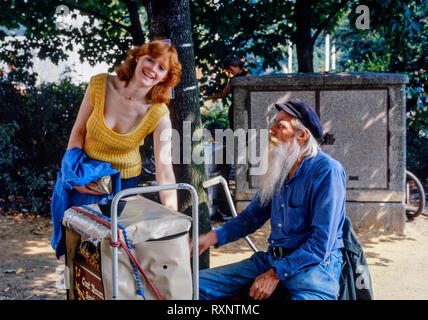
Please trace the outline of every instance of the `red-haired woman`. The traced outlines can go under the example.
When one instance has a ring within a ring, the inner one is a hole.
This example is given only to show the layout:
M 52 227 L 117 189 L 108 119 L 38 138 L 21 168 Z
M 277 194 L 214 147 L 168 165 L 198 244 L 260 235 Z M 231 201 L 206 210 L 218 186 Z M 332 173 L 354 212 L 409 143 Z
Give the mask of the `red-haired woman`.
M 111 164 L 112 168 L 120 172 L 121 176 L 122 189 L 137 186 L 138 177 L 141 172 L 142 163 L 139 148 L 147 135 L 153 132 L 153 138 L 157 185 L 175 184 L 175 178 L 172 166 L 171 154 L 171 135 L 166 140 L 164 135 L 161 140 L 162 131 L 171 132 L 171 124 L 168 107 L 170 91 L 179 81 L 181 76 L 181 66 L 175 48 L 161 40 L 156 40 L 130 50 L 124 63 L 115 68 L 117 76 L 105 73 L 93 76 L 87 89 L 70 136 L 67 149 L 81 148 L 90 159 L 99 160 Z M 175 190 L 159 192 L 162 205 L 177 210 L 177 194 Z M 73 188 L 82 194 L 93 195 L 100 195 L 92 190 L 93 182 L 82 186 L 73 185 Z

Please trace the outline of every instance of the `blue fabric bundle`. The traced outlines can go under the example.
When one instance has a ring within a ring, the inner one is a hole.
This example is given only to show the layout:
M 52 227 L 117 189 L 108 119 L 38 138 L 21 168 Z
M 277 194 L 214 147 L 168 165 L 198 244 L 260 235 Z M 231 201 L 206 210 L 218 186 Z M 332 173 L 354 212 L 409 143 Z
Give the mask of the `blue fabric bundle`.
M 65 252 L 64 244 L 61 240 L 62 235 L 61 226 L 63 216 L 65 211 L 72 206 L 78 206 L 96 203 L 104 198 L 111 199 L 121 190 L 121 184 L 120 173 L 116 170 L 112 169 L 111 164 L 96 160 L 89 159 L 82 149 L 76 147 L 71 149 L 67 150 L 63 157 L 61 164 L 61 169 L 57 175 L 57 180 L 53 191 L 51 205 L 51 210 L 53 226 L 53 231 L 51 243 L 56 252 L 56 257 L 59 259 Z M 94 195 L 78 193 L 72 186 L 82 186 L 108 175 L 112 175 L 113 191 L 111 195 Z

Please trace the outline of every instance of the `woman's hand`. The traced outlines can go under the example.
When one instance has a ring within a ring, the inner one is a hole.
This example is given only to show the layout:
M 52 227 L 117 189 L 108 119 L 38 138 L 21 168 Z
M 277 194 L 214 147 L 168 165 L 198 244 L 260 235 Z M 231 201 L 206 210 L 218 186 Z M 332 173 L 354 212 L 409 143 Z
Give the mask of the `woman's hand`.
M 88 186 L 96 186 L 96 183 L 94 182 L 92 182 L 84 186 L 73 186 L 74 189 L 83 194 L 99 195 L 103 195 L 103 193 L 100 193 L 96 191 L 89 189 Z

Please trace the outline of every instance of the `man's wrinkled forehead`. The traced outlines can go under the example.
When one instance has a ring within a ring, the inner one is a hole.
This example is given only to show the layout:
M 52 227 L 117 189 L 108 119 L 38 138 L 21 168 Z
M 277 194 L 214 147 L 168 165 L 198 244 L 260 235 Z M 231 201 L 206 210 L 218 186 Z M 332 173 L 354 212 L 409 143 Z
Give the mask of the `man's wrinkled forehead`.
M 279 123 L 283 125 L 284 125 L 288 122 L 292 120 L 292 119 L 296 117 L 294 117 L 282 110 L 278 112 L 278 113 L 274 119 L 274 123 Z

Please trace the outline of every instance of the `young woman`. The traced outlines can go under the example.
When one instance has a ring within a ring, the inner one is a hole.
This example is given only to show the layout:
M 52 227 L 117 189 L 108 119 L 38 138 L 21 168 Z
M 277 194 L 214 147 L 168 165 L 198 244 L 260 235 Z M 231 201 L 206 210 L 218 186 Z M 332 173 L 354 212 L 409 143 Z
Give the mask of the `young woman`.
M 112 168 L 120 172 L 122 189 L 136 187 L 142 164 L 139 148 L 143 143 L 146 136 L 153 132 L 154 149 L 157 185 L 174 184 L 175 180 L 171 158 L 164 152 L 171 149 L 171 140 L 160 139 L 162 131 L 172 129 L 167 105 L 169 101 L 170 89 L 179 82 L 181 75 L 181 66 L 175 49 L 166 42 L 160 40 L 156 40 L 130 50 L 124 63 L 114 69 L 118 75 L 112 75 L 105 73 L 93 76 L 87 89 L 70 136 L 67 149 L 78 148 L 82 149 L 89 158 L 106 162 L 111 164 Z M 162 204 L 177 211 L 177 194 L 175 190 L 160 192 L 160 199 Z M 95 195 L 100 195 L 89 188 L 93 183 L 82 186 L 72 187 L 82 194 Z

